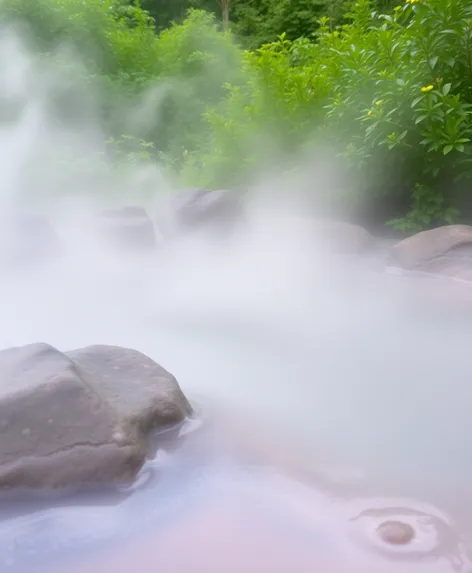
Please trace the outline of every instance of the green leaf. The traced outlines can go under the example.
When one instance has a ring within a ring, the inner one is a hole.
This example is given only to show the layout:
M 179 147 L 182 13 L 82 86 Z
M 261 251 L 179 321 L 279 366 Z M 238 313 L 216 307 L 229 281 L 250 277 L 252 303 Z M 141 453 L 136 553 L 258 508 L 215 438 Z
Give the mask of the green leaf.
M 438 61 L 439 57 L 438 56 L 434 56 L 429 59 L 429 62 L 431 69 L 434 69 Z
M 444 96 L 447 96 L 451 88 L 451 83 L 447 83 L 443 85 L 442 91 Z
M 446 155 L 454 148 L 454 146 L 449 144 L 449 145 L 444 146 L 443 150 L 443 154 Z

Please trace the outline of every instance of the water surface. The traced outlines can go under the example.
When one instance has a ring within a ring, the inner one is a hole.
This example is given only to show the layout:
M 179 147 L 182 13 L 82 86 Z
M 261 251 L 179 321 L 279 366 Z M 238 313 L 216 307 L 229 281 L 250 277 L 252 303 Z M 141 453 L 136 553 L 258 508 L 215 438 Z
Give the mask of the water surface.
M 471 430 L 469 349 L 470 323 L 440 313 L 413 312 L 401 288 L 392 289 L 380 278 L 366 280 L 350 266 L 321 255 L 292 221 L 264 218 L 223 252 L 199 243 L 182 244 L 148 257 L 111 256 L 63 231 L 68 248 L 64 257 L 36 267 L 8 271 L 0 284 L 0 344 L 5 347 L 44 340 L 64 351 L 94 343 L 125 345 L 146 353 L 174 374 L 200 413 L 225 412 L 208 430 L 194 433 L 145 467 L 133 491 L 121 496 L 66 500 L 58 507 L 29 508 L 14 518 L 5 514 L 0 524 L 0 554 L 5 570 L 30 573 L 81 572 L 140 572 L 227 571 L 255 573 L 293 570 L 341 573 L 355 569 L 389 573 L 471 571 L 471 463 L 466 440 Z M 392 547 L 379 541 L 376 527 L 388 519 L 411 523 L 417 535 L 409 545 Z

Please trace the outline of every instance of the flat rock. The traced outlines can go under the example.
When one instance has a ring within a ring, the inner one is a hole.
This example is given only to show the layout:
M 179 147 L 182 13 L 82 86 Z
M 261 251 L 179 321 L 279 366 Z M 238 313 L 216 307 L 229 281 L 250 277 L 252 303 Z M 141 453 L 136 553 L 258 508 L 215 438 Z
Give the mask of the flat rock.
M 457 279 L 468 282 L 472 281 L 472 226 L 462 225 L 448 225 L 421 232 L 399 242 L 390 250 L 387 260 L 387 266 L 411 271 L 415 271 Z
M 115 249 L 135 251 L 151 250 L 156 247 L 156 239 L 154 227 L 152 221 L 144 208 L 137 206 L 125 206 L 125 207 L 103 210 L 99 215 L 96 222 L 97 231 L 101 239 L 110 247 Z
M 191 413 L 191 408 L 173 375 L 138 351 L 119 347 L 98 345 L 63 353 L 43 342 L 0 351 L 0 494 L 20 488 L 47 490 L 57 488 L 77 489 L 86 486 L 131 482 L 144 463 L 149 453 L 149 434 L 153 430 L 180 422 Z

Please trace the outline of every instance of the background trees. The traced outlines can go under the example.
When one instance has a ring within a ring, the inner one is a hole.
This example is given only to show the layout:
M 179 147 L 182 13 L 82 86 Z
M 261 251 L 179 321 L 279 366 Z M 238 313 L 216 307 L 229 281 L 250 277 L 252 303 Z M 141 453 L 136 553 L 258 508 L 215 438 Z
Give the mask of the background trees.
M 242 188 L 255 172 L 282 160 L 289 166 L 291 159 L 321 146 L 330 151 L 355 184 L 335 198 L 341 206 L 357 209 L 383 204 L 389 206 L 381 216 L 395 226 L 410 231 L 470 217 L 468 191 L 472 157 L 472 64 L 472 0 L 409 0 L 402 2 L 355 0 L 346 4 L 338 0 L 181 0 L 144 0 L 140 3 L 116 0 L 3 0 L 0 17 L 26 27 L 39 54 L 47 58 L 62 58 L 55 48 L 66 43 L 81 55 L 81 67 L 68 72 L 73 81 L 91 81 L 97 91 L 99 112 L 105 133 L 125 155 L 161 162 L 184 184 Z M 147 97 L 146 120 L 130 124 L 122 112 Z

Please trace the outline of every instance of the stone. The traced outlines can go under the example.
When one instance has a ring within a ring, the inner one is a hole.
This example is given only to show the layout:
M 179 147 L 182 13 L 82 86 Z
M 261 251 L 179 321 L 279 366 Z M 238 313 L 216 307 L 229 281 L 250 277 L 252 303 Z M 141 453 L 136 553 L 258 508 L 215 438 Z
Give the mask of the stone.
M 212 191 L 201 188 L 193 188 L 179 191 L 173 195 L 169 203 L 158 210 L 156 217 L 157 225 L 164 237 L 187 232 L 210 228 L 224 234 L 230 233 L 243 218 L 244 210 L 241 198 L 233 192 L 225 190 L 218 190 Z
M 342 221 L 326 220 L 316 220 L 314 225 L 316 238 L 322 246 L 327 247 L 330 252 L 334 254 L 345 255 L 356 255 L 365 252 L 369 247 L 373 245 L 373 237 L 367 230 L 358 225 Z
M 453 278 L 460 279 L 468 282 L 472 281 L 472 226 L 464 225 L 448 225 L 418 233 L 398 243 L 390 250 L 387 260 L 387 267 L 397 268 L 409 271 L 416 271 Z
M 125 207 L 103 210 L 99 215 L 97 223 L 97 228 L 99 236 L 109 247 L 120 250 L 139 251 L 146 251 L 153 250 L 156 246 L 156 237 L 153 223 L 149 216 L 144 208 L 136 206 L 125 206 Z
M 45 490 L 63 488 L 74 490 L 89 486 L 131 482 L 143 465 L 150 452 L 150 436 L 152 431 L 183 421 L 192 411 L 175 378 L 167 371 L 145 355 L 135 350 L 113 346 L 97 345 L 63 353 L 44 342 L 0 351 L 0 494 L 19 489 Z

